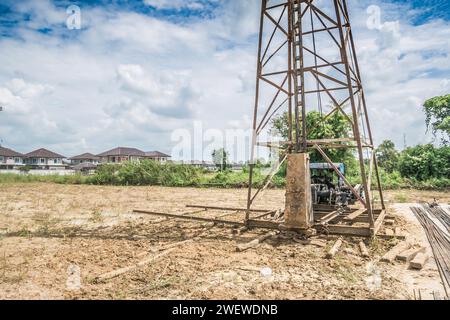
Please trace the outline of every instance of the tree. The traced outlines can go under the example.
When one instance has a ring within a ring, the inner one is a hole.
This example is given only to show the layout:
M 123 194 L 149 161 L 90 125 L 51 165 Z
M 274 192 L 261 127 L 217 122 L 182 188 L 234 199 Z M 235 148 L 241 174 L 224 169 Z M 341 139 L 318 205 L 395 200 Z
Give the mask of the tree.
M 448 95 L 435 97 L 426 101 L 423 106 L 425 112 L 427 129 L 431 129 L 435 138 L 439 132 L 442 134 L 442 144 L 448 144 L 450 140 L 450 94 Z
M 412 178 L 421 181 L 425 181 L 432 178 L 450 178 L 450 147 L 445 147 L 437 148 L 431 144 L 430 144 L 407 148 L 402 153 L 399 160 L 399 170 L 402 176 L 408 178 Z
M 212 153 L 212 157 L 214 164 L 218 167 L 220 171 L 222 171 L 226 170 L 227 166 L 228 153 L 226 152 L 224 148 L 220 148 L 222 149 L 214 150 Z
M 337 112 L 331 116 L 324 120 L 321 114 L 315 110 L 307 114 L 306 122 L 307 124 L 308 139 L 313 140 L 315 139 L 338 138 L 348 137 L 352 131 L 351 125 L 345 117 L 341 113 Z M 288 140 L 289 131 L 288 122 L 288 114 L 287 112 L 272 120 L 272 130 L 283 137 L 284 139 Z M 331 149 L 326 152 L 332 160 L 336 162 L 342 162 L 353 163 L 355 160 L 353 153 L 350 149 Z M 315 150 L 311 152 L 311 162 L 324 162 L 323 157 Z
M 397 170 L 398 166 L 399 154 L 395 147 L 395 144 L 390 140 L 384 140 L 376 150 L 376 153 L 380 167 L 384 168 L 389 174 Z

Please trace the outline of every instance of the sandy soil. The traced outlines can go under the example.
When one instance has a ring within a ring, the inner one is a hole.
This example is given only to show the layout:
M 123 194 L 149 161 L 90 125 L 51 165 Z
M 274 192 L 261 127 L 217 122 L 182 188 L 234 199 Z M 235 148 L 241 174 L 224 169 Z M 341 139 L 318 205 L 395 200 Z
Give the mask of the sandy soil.
M 157 217 L 133 214 L 132 209 L 147 209 L 161 212 L 180 213 L 193 210 L 184 208 L 186 204 L 245 207 L 246 190 L 201 189 L 146 187 L 109 187 L 44 184 L 0 184 L 0 299 L 265 299 L 409 299 L 413 297 L 413 289 L 421 288 L 424 299 L 430 297 L 433 290 L 440 291 L 439 276 L 432 260 L 424 271 L 410 271 L 403 263 L 387 264 L 378 261 L 398 240 L 375 240 L 368 243 L 371 256 L 365 259 L 360 256 L 357 245 L 360 239 L 346 238 L 343 248 L 333 260 L 324 259 L 325 253 L 336 238 L 327 237 L 327 247 L 303 245 L 285 236 L 274 237 L 258 247 L 244 252 L 235 252 L 236 244 L 246 242 L 265 232 L 259 229 L 236 236 L 231 227 L 213 226 L 209 223 L 202 223 L 168 220 Z M 420 227 L 408 211 L 408 204 L 392 205 L 391 211 L 395 215 L 397 224 L 414 236 L 419 244 L 425 241 Z M 96 276 L 134 264 L 163 252 L 169 245 L 189 239 L 195 239 L 171 250 L 166 255 L 139 268 L 107 281 L 96 281 Z M 283 190 L 269 190 L 257 207 L 275 209 L 283 206 Z M 448 195 L 420 192 L 420 196 L 429 201 L 435 197 L 448 200 Z M 272 275 L 264 277 L 259 271 L 266 266 L 272 269 Z M 400 193 L 388 193 L 387 197 L 393 203 Z M 412 191 L 401 197 L 404 202 L 411 201 Z M 210 212 L 201 215 L 219 216 L 224 212 Z

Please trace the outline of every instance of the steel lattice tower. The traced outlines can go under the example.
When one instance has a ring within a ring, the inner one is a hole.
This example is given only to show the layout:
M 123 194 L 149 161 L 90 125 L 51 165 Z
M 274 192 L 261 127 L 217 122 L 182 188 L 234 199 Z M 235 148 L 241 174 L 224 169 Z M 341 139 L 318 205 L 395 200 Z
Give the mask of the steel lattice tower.
M 275 168 L 268 176 L 264 187 L 256 190 L 252 189 L 254 170 L 255 150 L 259 147 L 273 147 L 269 142 L 260 141 L 263 132 L 269 129 L 272 118 L 287 111 L 289 126 L 286 141 L 282 141 L 279 146 L 282 162 L 286 160 L 287 154 L 308 152 L 315 149 L 343 180 L 367 211 L 369 226 L 373 235 L 384 220 L 374 214 L 374 195 L 371 189 L 372 182 L 376 183 L 383 213 L 385 208 L 374 144 L 355 47 L 346 0 L 262 0 L 259 37 L 256 88 L 256 95 L 253 119 L 253 137 L 250 166 L 250 172 L 246 221 L 249 220 L 250 210 L 258 196 L 267 187 L 279 168 Z M 362 197 L 333 164 L 329 154 L 333 150 L 343 149 L 353 149 L 359 162 L 360 182 L 366 197 Z M 310 138 L 325 120 L 339 112 L 351 126 L 351 132 L 346 136 L 341 137 L 331 136 L 318 139 Z M 320 115 L 320 120 L 308 128 L 306 116 L 309 111 L 317 111 Z

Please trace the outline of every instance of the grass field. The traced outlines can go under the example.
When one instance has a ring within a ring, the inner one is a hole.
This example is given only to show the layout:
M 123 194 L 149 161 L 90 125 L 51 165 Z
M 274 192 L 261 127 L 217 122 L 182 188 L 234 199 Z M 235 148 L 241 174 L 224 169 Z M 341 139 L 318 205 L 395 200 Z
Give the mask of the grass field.
M 257 248 L 242 252 L 235 252 L 236 244 L 247 242 L 266 231 L 254 230 L 237 236 L 231 228 L 207 223 L 184 222 L 130 213 L 135 208 L 174 213 L 186 212 L 186 204 L 245 207 L 246 189 L 213 189 L 146 187 L 123 187 L 53 184 L 49 183 L 0 184 L 0 298 L 51 299 L 164 299 L 172 298 L 195 299 L 366 299 L 411 298 L 411 285 L 402 277 L 406 274 L 412 279 L 422 276 L 428 281 L 439 281 L 437 270 L 431 269 L 422 274 L 396 273 L 398 266 L 379 264 L 375 261 L 395 243 L 382 240 L 368 243 L 372 258 L 366 260 L 358 255 L 358 239 L 345 239 L 344 249 L 334 260 L 323 259 L 326 251 L 333 243 L 335 237 L 324 237 L 328 247 L 304 246 L 287 237 L 274 237 Z M 185 244 L 171 249 L 166 255 L 137 269 L 107 281 L 99 282 L 95 280 L 99 275 L 132 265 L 149 256 L 153 257 L 172 245 L 188 240 Z M 392 203 L 399 200 L 403 202 L 421 200 L 428 201 L 436 197 L 449 202 L 449 194 L 417 191 L 402 192 L 387 192 L 387 197 Z M 267 190 L 263 201 L 255 207 L 275 209 L 284 205 L 284 190 Z M 374 262 L 384 281 L 375 289 L 367 285 L 368 269 Z M 69 284 L 74 269 L 79 271 L 80 287 L 73 289 Z M 259 269 L 270 266 L 274 274 L 267 278 L 260 276 Z M 224 212 L 207 212 L 205 216 L 220 216 Z M 408 224 L 399 217 L 399 225 L 408 230 Z

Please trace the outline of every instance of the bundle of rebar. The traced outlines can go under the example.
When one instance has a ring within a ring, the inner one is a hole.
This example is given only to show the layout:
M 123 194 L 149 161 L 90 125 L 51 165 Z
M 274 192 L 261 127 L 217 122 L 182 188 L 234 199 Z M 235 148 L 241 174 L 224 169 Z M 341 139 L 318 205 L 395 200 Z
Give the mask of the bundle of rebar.
M 422 205 L 422 207 L 411 207 L 411 209 L 423 227 L 432 249 L 445 291 L 447 298 L 449 298 L 448 288 L 450 288 L 450 238 L 436 223 L 429 215 L 429 213 L 433 214 L 436 210 L 427 205 Z
M 441 206 L 437 205 L 432 206 L 428 205 L 430 204 L 422 203 L 422 208 L 426 211 L 432 216 L 439 220 L 442 224 L 442 225 L 446 227 L 449 232 L 450 232 L 450 214 L 444 210 Z

